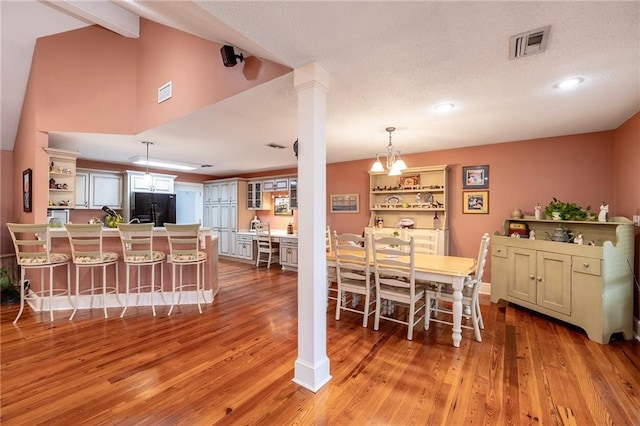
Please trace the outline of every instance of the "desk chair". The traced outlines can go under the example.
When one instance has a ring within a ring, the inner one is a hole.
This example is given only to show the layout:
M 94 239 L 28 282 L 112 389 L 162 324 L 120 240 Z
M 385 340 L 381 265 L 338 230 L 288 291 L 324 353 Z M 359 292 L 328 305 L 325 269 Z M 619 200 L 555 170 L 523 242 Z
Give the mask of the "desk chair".
M 121 240 L 123 252 L 123 256 L 126 267 L 126 284 L 124 306 L 120 317 L 123 317 L 127 309 L 131 290 L 137 291 L 137 306 L 139 302 L 140 293 L 142 289 L 149 289 L 149 294 L 151 301 L 153 316 L 156 316 L 155 301 L 155 293 L 159 292 L 163 302 L 166 305 L 164 298 L 164 279 L 163 266 L 166 255 L 163 251 L 157 251 L 153 249 L 153 223 L 137 224 L 129 224 L 119 223 L 117 227 Z M 151 276 L 149 284 L 142 284 L 140 274 L 141 268 L 146 266 L 150 267 Z M 130 271 L 132 267 L 136 267 L 137 281 L 133 289 L 130 286 Z M 156 286 L 155 277 L 156 264 L 160 266 L 160 284 Z
M 172 289 L 173 293 L 171 306 L 168 315 L 171 315 L 175 305 L 175 295 L 177 290 L 179 293 L 178 303 L 180 303 L 184 288 L 194 287 L 196 291 L 196 301 L 200 315 L 202 312 L 200 298 L 206 302 L 204 291 L 205 273 L 205 263 L 207 259 L 207 253 L 200 250 L 199 232 L 200 224 L 167 224 L 164 225 L 167 233 L 170 250 L 170 261 L 172 265 Z M 184 283 L 183 276 L 183 267 L 195 266 L 196 270 L 196 282 L 192 284 Z M 179 284 L 176 286 L 177 269 L 179 266 Z
M 118 263 L 120 258 L 118 254 L 114 252 L 108 252 L 103 250 L 103 225 L 99 223 L 95 224 L 66 224 L 65 226 L 71 248 L 73 261 L 75 268 L 75 276 L 76 280 L 75 291 L 76 302 L 70 320 L 74 318 L 79 305 L 79 296 L 84 293 L 91 293 L 91 307 L 93 307 L 93 296 L 99 293 L 102 297 L 102 304 L 105 318 L 108 318 L 106 298 L 108 294 L 114 294 L 120 305 L 122 304 L 118 296 Z M 91 288 L 80 292 L 80 271 L 84 268 L 89 268 L 91 277 Z M 115 273 L 115 286 L 109 286 L 107 283 L 107 268 L 114 265 Z M 101 288 L 95 288 L 94 271 L 97 267 L 102 269 L 102 284 Z
M 482 339 L 480 330 L 484 328 L 479 302 L 479 292 L 482 282 L 482 278 L 486 262 L 490 238 L 489 234 L 485 233 L 482 237 L 474 277 L 468 276 L 464 283 L 462 300 L 463 308 L 463 317 L 472 319 L 472 326 L 462 324 L 461 327 L 474 330 L 476 340 L 481 343 Z M 451 286 L 441 285 L 438 287 L 433 287 L 427 288 L 425 296 L 426 300 L 427 314 L 425 318 L 425 330 L 428 330 L 431 321 L 435 322 L 453 325 L 453 321 L 437 318 L 439 312 L 452 316 L 452 310 L 439 306 L 438 301 L 444 301 L 453 303 L 453 294 Z
M 20 309 L 13 323 L 16 324 L 24 309 L 25 300 L 35 300 L 40 299 L 40 311 L 43 311 L 44 299 L 48 292 L 50 320 L 53 321 L 53 312 L 54 296 L 61 296 L 66 294 L 71 306 L 74 306 L 71 300 L 70 256 L 67 254 L 51 252 L 51 241 L 48 224 L 22 224 L 8 223 L 7 226 L 12 238 L 16 254 L 17 262 L 21 270 L 20 285 Z M 26 272 L 32 269 L 40 269 L 41 275 L 40 281 L 42 290 L 36 292 L 29 288 L 29 295 L 25 286 Z M 54 289 L 53 276 L 54 268 L 65 265 L 67 272 L 67 289 Z M 45 290 L 44 270 L 49 270 L 49 289 Z
M 380 318 L 408 326 L 407 339 L 412 340 L 414 327 L 424 316 L 425 309 L 424 300 L 424 287 L 415 282 L 415 243 L 412 237 L 408 241 L 400 238 L 390 237 L 375 238 L 371 236 L 374 256 L 374 269 L 376 289 L 376 302 L 374 330 L 378 330 Z M 383 299 L 407 306 L 409 310 L 408 316 L 406 321 L 394 317 L 383 312 L 382 305 Z
M 340 320 L 340 314 L 342 310 L 363 314 L 363 327 L 367 327 L 369 317 L 375 310 L 371 308 L 375 303 L 373 296 L 375 290 L 371 282 L 369 239 L 353 234 L 347 234 L 337 235 L 334 230 L 333 239 L 333 246 L 335 251 L 337 284 L 336 311 L 336 320 Z M 353 305 L 349 308 L 346 303 L 346 293 L 351 293 L 352 301 L 355 295 L 364 295 L 364 306 L 362 310 Z
M 256 226 L 257 250 L 256 266 L 259 266 L 260 262 L 266 262 L 269 269 L 272 262 L 272 257 L 279 258 L 279 247 L 274 245 L 270 232 L 270 227 L 268 223 L 262 223 Z M 266 260 L 261 258 L 266 254 Z

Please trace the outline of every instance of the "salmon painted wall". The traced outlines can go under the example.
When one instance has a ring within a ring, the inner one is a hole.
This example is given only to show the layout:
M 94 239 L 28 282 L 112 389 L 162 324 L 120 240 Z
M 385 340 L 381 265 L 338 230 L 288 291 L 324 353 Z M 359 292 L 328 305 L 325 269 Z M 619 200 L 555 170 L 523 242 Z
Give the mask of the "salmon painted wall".
M 615 198 L 620 214 L 630 218 L 634 215 L 640 215 L 640 111 L 614 131 L 614 155 L 615 173 L 614 177 L 615 183 Z M 635 274 L 637 278 L 640 274 L 640 228 L 636 228 L 635 245 Z M 640 318 L 640 289 L 634 287 L 635 303 L 634 313 L 636 318 Z
M 0 255 L 13 253 L 14 249 L 12 245 L 11 238 L 5 225 L 9 223 L 15 222 L 14 211 L 14 188 L 15 186 L 13 160 L 14 155 L 13 151 L 4 150 L 0 150 L 0 199 L 5 201 L 0 204 Z
M 484 232 L 493 233 L 502 229 L 503 222 L 515 207 L 532 216 L 535 203 L 545 206 L 554 197 L 566 201 L 597 208 L 604 199 L 611 202 L 610 210 L 613 215 L 618 211 L 614 201 L 612 132 L 601 132 L 567 136 L 406 155 L 402 156 L 409 167 L 446 164 L 450 166 L 449 183 L 449 203 L 450 255 L 476 257 L 480 238 Z M 369 181 L 367 172 L 373 161 L 373 157 L 368 160 L 331 164 L 327 167 L 327 194 L 360 193 L 360 214 L 327 214 L 327 223 L 339 233 L 348 232 L 361 234 L 369 219 Z M 489 165 L 489 215 L 462 214 L 462 166 Z M 398 147 L 402 148 L 402 141 L 397 141 Z M 490 282 L 490 273 L 485 279 Z
M 146 130 L 185 115 L 283 75 L 292 72 L 290 68 L 265 60 L 252 57 L 234 67 L 224 67 L 220 53 L 221 44 L 211 42 L 183 32 L 141 18 L 140 25 L 137 91 L 137 109 L 138 131 Z M 170 81 L 172 82 L 172 98 L 160 104 L 157 103 L 157 89 Z
M 126 134 L 136 133 L 136 89 L 138 40 L 123 37 L 96 25 L 76 30 L 37 39 L 31 78 L 35 80 L 37 89 L 37 126 L 39 130 Z

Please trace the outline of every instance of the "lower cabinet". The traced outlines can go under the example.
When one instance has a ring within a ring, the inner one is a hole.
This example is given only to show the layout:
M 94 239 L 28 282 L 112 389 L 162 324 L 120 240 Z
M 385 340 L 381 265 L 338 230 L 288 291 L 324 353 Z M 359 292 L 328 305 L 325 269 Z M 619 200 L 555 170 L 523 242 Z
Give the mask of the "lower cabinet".
M 571 256 L 562 254 L 512 247 L 508 247 L 507 252 L 508 278 L 507 291 L 510 296 L 558 312 L 569 315 L 571 311 Z
M 512 219 L 505 221 L 505 234 L 493 234 L 491 242 L 491 301 L 495 303 L 501 299 L 580 327 L 585 330 L 590 339 L 599 343 L 608 343 L 614 333 L 619 333 L 626 339 L 633 339 L 633 278 L 629 265 L 634 258 L 634 228 L 632 222 L 624 218 L 617 218 L 614 222 L 579 222 L 563 221 L 562 225 L 577 234 L 583 234 L 584 240 L 594 243 L 586 245 L 552 241 L 543 237 L 534 240 L 507 236 L 512 222 L 525 224 L 536 236 L 551 235 L 558 225 L 556 221 L 521 219 Z
M 280 238 L 280 246 L 279 261 L 282 269 L 297 269 L 298 265 L 298 248 L 297 239 L 293 238 Z
M 236 257 L 240 259 L 252 261 L 255 259 L 254 254 L 254 247 L 253 236 L 249 235 L 237 235 L 236 242 Z

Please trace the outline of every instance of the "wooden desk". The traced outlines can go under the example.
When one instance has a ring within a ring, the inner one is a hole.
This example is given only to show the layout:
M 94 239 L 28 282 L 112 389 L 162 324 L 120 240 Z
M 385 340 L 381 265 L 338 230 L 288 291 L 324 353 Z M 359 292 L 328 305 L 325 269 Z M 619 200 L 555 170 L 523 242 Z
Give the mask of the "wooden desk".
M 462 301 L 462 294 L 463 284 L 467 276 L 475 272 L 476 260 L 472 258 L 468 258 L 449 256 L 430 255 L 422 253 L 415 253 L 415 274 L 416 280 L 438 282 L 452 285 L 453 291 L 453 330 L 452 337 L 454 346 L 459 348 L 461 339 Z M 335 267 L 335 253 L 330 251 L 327 255 L 327 266 Z M 370 258 L 371 265 L 373 266 L 373 254 Z

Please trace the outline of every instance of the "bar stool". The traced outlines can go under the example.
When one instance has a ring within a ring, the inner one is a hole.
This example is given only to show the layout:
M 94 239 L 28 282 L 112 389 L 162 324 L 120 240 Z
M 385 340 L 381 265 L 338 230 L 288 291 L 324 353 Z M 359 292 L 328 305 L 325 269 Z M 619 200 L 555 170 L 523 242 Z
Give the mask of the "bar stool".
M 137 224 L 126 224 L 120 223 L 117 225 L 122 245 L 124 261 L 126 265 L 126 286 L 123 311 L 120 316 L 122 319 L 127 309 L 131 290 L 137 291 L 136 305 L 139 305 L 140 291 L 143 289 L 149 289 L 153 316 L 156 316 L 155 301 L 155 293 L 159 292 L 163 302 L 166 305 L 163 288 L 164 284 L 164 279 L 163 264 L 166 257 L 165 253 L 161 251 L 157 251 L 153 249 L 153 223 Z M 151 277 L 150 284 L 142 284 L 140 274 L 142 266 L 150 266 Z M 137 282 L 133 289 L 130 286 L 130 271 L 131 267 L 136 267 Z M 156 265 L 160 265 L 160 285 L 156 285 L 155 280 L 155 275 Z
M 75 266 L 76 284 L 75 289 L 76 303 L 72 314 L 69 319 L 72 320 L 77 311 L 79 303 L 79 296 L 84 293 L 91 293 L 91 307 L 93 307 L 93 297 L 98 291 L 102 296 L 103 307 L 105 318 L 108 318 L 106 303 L 106 298 L 108 294 L 115 294 L 118 303 L 123 306 L 118 297 L 118 268 L 119 254 L 112 252 L 107 252 L 103 250 L 103 245 L 102 224 L 65 224 L 72 253 L 73 262 Z M 83 268 L 90 268 L 91 278 L 91 285 L 90 289 L 80 291 L 79 285 L 80 279 L 80 270 Z M 115 286 L 107 286 L 107 266 L 115 266 Z M 94 283 L 94 269 L 102 267 L 102 287 L 96 289 Z
M 178 303 L 180 303 L 184 288 L 193 287 L 196 289 L 196 302 L 200 313 L 202 313 L 200 302 L 200 294 L 206 303 L 204 292 L 204 280 L 205 270 L 204 265 L 207 259 L 207 253 L 200 250 L 199 234 L 200 224 L 167 224 L 165 226 L 168 238 L 170 250 L 170 259 L 169 261 L 172 265 L 172 303 L 168 315 L 171 315 L 175 305 L 175 298 L 176 290 L 179 291 Z M 192 284 L 185 284 L 183 278 L 183 267 L 195 265 L 196 269 L 196 283 Z M 180 278 L 178 287 L 176 285 L 176 268 L 179 267 Z
M 48 224 L 22 224 L 8 223 L 7 225 L 13 241 L 18 264 L 21 270 L 20 287 L 20 309 L 13 323 L 16 324 L 24 309 L 24 300 L 35 300 L 40 299 L 40 311 L 43 312 L 44 299 L 47 292 L 44 287 L 44 270 L 49 269 L 49 287 L 48 291 L 50 320 L 53 321 L 53 312 L 54 296 L 67 295 L 70 305 L 73 306 L 70 294 L 71 288 L 70 267 L 69 269 L 70 258 L 68 254 L 51 252 L 51 240 Z M 37 292 L 29 289 L 30 294 L 26 294 L 25 283 L 26 271 L 33 269 L 41 269 L 41 290 Z M 55 267 L 66 266 L 67 274 L 67 289 L 54 289 L 53 274 Z

